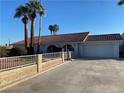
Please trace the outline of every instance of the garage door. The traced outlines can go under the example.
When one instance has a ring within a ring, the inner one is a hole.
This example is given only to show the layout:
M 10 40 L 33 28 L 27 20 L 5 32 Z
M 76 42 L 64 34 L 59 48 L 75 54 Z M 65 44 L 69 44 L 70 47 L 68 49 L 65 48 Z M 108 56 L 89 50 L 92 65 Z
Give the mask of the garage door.
M 87 45 L 85 46 L 84 47 L 84 56 L 87 57 L 113 57 L 113 46 L 111 45 Z

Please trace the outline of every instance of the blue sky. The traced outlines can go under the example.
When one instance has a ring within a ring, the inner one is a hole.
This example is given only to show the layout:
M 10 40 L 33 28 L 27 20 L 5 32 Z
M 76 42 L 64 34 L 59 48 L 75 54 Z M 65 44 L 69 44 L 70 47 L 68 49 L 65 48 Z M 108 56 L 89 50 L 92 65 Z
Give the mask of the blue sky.
M 58 33 L 57 34 L 69 33 L 86 32 L 88 31 L 92 33 L 90 34 L 99 34 L 118 33 L 123 33 L 124 31 L 124 5 L 122 6 L 118 6 L 117 4 L 118 0 L 42 0 L 43 6 L 45 7 L 46 11 L 46 16 L 43 17 L 42 28 L 42 35 L 50 35 L 50 31 L 48 30 L 48 26 L 55 23 L 59 25 L 60 29 Z M 0 44 L 3 44 L 8 43 L 9 38 L 12 44 L 12 42 L 15 42 L 21 40 L 23 40 L 24 36 L 24 26 L 20 19 L 14 19 L 13 16 L 14 16 L 16 7 L 29 1 L 27 0 L 0 0 Z M 37 15 L 37 18 L 35 22 L 35 36 L 37 36 L 38 35 L 39 19 Z M 29 23 L 29 37 L 30 35 L 30 21 Z

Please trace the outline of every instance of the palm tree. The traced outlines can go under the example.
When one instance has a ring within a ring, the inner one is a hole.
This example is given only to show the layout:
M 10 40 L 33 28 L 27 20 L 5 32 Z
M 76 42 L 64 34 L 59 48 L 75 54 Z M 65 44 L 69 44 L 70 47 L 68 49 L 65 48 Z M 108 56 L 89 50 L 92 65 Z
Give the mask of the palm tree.
M 53 25 L 49 25 L 49 29 L 51 33 L 51 37 L 52 35 L 53 29 Z
M 55 24 L 53 26 L 53 33 L 55 36 L 56 32 L 58 32 L 59 28 L 59 25 Z
M 19 6 L 16 10 L 16 14 L 15 12 L 14 18 L 18 18 L 22 17 L 22 21 L 24 25 L 25 35 L 25 48 L 27 49 L 29 47 L 28 36 L 28 15 L 29 11 L 27 7 L 23 5 Z
M 40 16 L 42 16 L 44 13 L 44 9 L 41 4 L 39 0 L 32 0 L 30 1 L 28 2 L 30 3 L 26 3 L 27 8 L 28 6 L 29 12 L 29 17 L 31 21 L 31 44 L 30 42 L 31 54 L 35 53 L 34 52 L 34 28 L 36 15 L 38 12 Z M 41 17 L 40 18 L 41 21 Z
M 37 6 L 38 6 L 37 10 L 38 8 L 39 17 L 40 15 L 39 26 L 39 31 L 38 44 L 37 53 L 40 53 L 40 41 L 41 37 L 40 39 L 41 35 L 41 27 L 42 23 L 41 25 L 42 21 L 42 16 L 45 15 L 45 10 L 41 4 L 41 1 L 40 1 Z
M 51 33 L 51 36 L 53 34 L 54 36 L 59 29 L 59 26 L 56 24 L 53 25 L 49 25 L 49 29 Z
M 28 15 L 31 21 L 31 34 L 30 47 L 30 53 L 33 54 L 34 52 L 34 45 L 33 47 L 34 43 L 34 28 L 36 15 L 36 11 L 35 4 L 35 0 L 32 0 L 34 1 L 30 1 L 29 3 L 26 3 L 26 7 L 27 6 L 29 10 L 29 14 Z
M 117 3 L 120 5 L 124 4 L 124 0 L 121 0 Z

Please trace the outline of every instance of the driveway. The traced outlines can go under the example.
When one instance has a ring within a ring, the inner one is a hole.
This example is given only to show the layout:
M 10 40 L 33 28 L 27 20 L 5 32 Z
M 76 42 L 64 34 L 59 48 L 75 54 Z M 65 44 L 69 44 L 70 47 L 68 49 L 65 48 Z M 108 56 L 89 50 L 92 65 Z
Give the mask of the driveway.
M 7 90 L 0 92 L 3 93 L 124 93 L 124 61 L 115 60 L 111 59 L 106 59 L 104 60 L 74 60 L 74 61 L 64 65 L 52 70 L 45 73 L 34 78 L 19 84 L 10 88 L 6 89 Z

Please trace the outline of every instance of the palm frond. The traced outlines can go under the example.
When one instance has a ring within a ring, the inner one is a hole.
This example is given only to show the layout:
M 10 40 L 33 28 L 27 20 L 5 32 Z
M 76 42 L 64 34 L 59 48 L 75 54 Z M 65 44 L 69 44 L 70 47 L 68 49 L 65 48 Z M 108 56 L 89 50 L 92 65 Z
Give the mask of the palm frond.
M 39 13 L 40 17 L 41 16 L 45 14 L 45 10 L 39 0 L 30 0 L 29 3 L 26 3 L 26 6 L 29 7 L 30 11 L 31 14 L 35 12 L 38 13 Z
M 56 32 L 59 30 L 59 25 L 55 24 L 53 26 L 53 31 Z
M 120 0 L 118 3 L 118 5 L 120 5 L 124 4 L 124 0 Z
M 53 25 L 49 25 L 49 30 L 52 31 L 53 31 Z
M 15 12 L 14 18 L 20 18 L 22 16 L 26 16 L 28 13 L 28 8 L 26 6 L 22 5 L 20 6 L 16 9 L 16 14 Z

